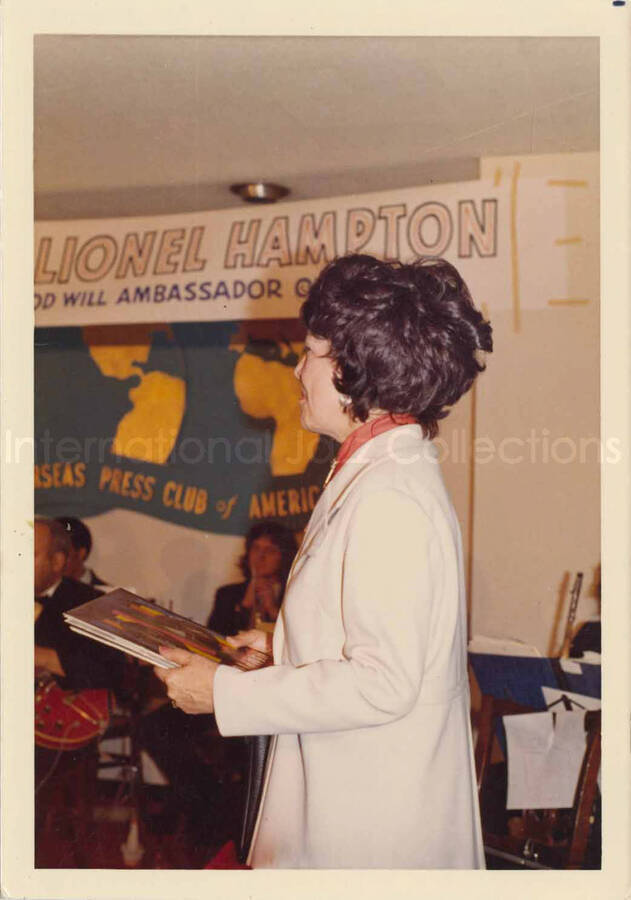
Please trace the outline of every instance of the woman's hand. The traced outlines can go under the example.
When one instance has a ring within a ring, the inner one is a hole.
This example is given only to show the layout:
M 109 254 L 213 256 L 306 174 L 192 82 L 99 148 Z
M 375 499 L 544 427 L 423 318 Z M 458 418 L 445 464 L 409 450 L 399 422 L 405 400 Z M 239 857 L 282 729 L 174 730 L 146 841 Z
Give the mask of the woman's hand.
M 167 693 L 173 704 L 188 714 L 199 714 L 214 712 L 213 688 L 214 676 L 219 664 L 200 656 L 181 649 L 160 648 L 160 654 L 166 658 L 179 664 L 179 668 L 168 668 L 154 667 L 154 674 L 166 685 Z
M 231 636 L 227 638 L 227 642 L 232 646 L 236 648 L 250 648 L 267 653 L 271 652 L 272 648 L 272 634 L 258 629 L 252 629 L 244 631 L 239 631 L 237 635 Z

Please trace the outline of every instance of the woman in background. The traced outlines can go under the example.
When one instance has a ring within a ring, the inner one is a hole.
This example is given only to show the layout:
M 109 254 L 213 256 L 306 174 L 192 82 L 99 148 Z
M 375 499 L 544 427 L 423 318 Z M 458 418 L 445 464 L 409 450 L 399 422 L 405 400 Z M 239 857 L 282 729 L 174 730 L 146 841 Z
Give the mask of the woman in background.
M 252 526 L 246 537 L 245 552 L 238 563 L 247 581 L 222 586 L 216 591 L 214 607 L 207 621 L 207 627 L 222 634 L 233 635 L 242 630 L 261 628 L 265 630 L 276 621 L 290 568 L 296 552 L 296 544 L 292 532 L 277 522 L 261 522 Z
M 251 857 L 253 867 L 316 868 L 479 868 L 484 866 L 471 739 L 466 649 L 466 611 L 460 531 L 431 441 L 441 420 L 483 369 L 482 352 L 492 350 L 491 328 L 476 309 L 457 269 L 442 259 L 424 259 L 410 265 L 382 262 L 367 255 L 352 255 L 328 264 L 312 286 L 301 313 L 307 329 L 304 355 L 295 370 L 302 387 L 301 422 L 306 429 L 335 438 L 342 446 L 309 523 L 291 573 L 273 639 L 274 666 L 247 673 L 175 650 L 163 653 L 182 667 L 158 671 L 173 701 L 190 714 L 213 710 L 222 735 L 276 734 L 269 754 L 265 787 Z M 252 633 L 234 640 L 251 643 Z

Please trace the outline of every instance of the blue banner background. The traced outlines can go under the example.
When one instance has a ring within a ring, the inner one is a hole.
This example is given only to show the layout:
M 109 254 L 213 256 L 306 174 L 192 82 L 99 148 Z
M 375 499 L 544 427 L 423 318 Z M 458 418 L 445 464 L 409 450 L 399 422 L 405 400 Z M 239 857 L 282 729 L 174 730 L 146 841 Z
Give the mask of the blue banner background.
M 296 322 L 279 320 L 257 328 L 257 322 L 200 323 L 37 329 L 35 339 L 35 508 L 39 514 L 91 516 L 117 507 L 131 509 L 189 527 L 222 534 L 244 534 L 254 520 L 273 518 L 296 530 L 304 528 L 333 455 L 333 441 L 311 437 L 290 422 L 289 465 L 273 465 L 272 451 L 279 434 L 279 421 L 271 415 L 248 415 L 242 408 L 269 410 L 269 394 L 273 394 L 278 407 L 294 403 L 292 370 L 297 359 L 295 335 Z

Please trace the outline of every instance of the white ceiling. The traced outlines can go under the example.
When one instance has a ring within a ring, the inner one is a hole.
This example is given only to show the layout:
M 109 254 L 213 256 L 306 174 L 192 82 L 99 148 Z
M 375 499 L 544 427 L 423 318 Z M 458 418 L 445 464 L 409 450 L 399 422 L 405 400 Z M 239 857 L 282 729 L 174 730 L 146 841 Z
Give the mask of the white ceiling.
M 476 177 L 480 156 L 593 150 L 598 148 L 598 40 L 589 38 L 432 38 L 399 37 L 331 38 L 64 36 L 37 36 L 35 43 L 35 178 L 37 218 L 58 218 L 152 214 L 236 206 L 242 202 L 228 191 L 229 184 L 256 178 L 284 183 L 292 189 L 291 199 L 322 197 Z

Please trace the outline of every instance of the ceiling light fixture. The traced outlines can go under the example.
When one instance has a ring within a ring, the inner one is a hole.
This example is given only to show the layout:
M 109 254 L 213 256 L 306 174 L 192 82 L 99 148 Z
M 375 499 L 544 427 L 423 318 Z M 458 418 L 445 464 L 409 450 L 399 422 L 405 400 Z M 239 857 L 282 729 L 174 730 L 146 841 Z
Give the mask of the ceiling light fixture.
M 251 182 L 247 183 L 234 184 L 230 186 L 230 191 L 241 197 L 244 201 L 252 203 L 273 203 L 286 196 L 290 193 L 289 189 L 281 185 L 264 182 Z

